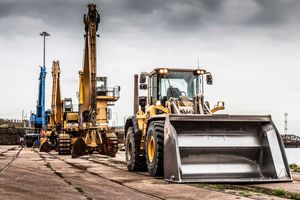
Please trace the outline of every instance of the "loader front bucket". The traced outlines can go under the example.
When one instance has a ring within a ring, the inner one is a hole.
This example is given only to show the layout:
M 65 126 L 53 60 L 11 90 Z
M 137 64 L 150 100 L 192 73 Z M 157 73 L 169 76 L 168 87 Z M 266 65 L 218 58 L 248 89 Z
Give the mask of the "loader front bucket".
M 177 182 L 269 182 L 292 181 L 291 174 L 283 145 L 278 132 L 272 121 L 270 116 L 215 115 L 170 115 L 166 118 L 164 136 L 164 176 L 165 180 Z

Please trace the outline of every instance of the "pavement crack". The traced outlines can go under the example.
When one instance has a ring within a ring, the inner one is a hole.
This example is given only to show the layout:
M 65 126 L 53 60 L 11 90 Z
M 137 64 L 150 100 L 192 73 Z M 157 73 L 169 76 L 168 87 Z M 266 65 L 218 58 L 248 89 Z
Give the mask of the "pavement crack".
M 0 171 L 0 176 L 10 165 L 11 163 L 12 165 L 13 161 L 15 161 L 18 157 L 23 148 L 23 146 L 21 146 L 21 147 L 18 151 L 15 156 L 13 156 L 12 160 L 5 165 Z M 8 150 L 1 153 L 2 155 L 6 152 L 13 150 L 17 149 L 16 148 L 15 146 L 14 148 L 8 149 Z
M 117 184 L 122 186 L 126 188 L 134 191 L 140 194 L 150 197 L 154 199 L 158 199 L 160 200 L 165 199 L 158 196 L 156 196 L 150 193 L 144 192 L 129 186 L 119 181 L 112 179 L 106 177 L 94 172 L 89 171 L 87 168 L 81 165 L 77 165 L 73 163 L 67 161 L 61 158 L 50 153 L 48 153 L 49 155 L 54 156 L 58 159 L 64 162 L 72 167 L 86 172 L 90 174 L 106 180 Z M 112 167 L 114 166 L 110 166 L 108 167 Z M 119 170 L 124 171 L 120 169 L 119 169 Z M 103 164 L 101 163 L 100 163 L 98 164 Z M 117 169 L 119 168 L 115 168 Z
M 73 183 L 65 178 L 67 177 L 64 177 L 62 173 L 58 171 L 45 159 L 48 159 L 41 154 L 35 150 L 34 150 L 35 152 L 39 154 L 39 155 L 42 159 L 44 162 L 46 167 L 50 169 L 55 175 L 64 180 L 64 182 L 65 182 L 71 186 L 77 191 L 84 197 L 88 200 L 92 200 L 92 198 L 87 195 L 82 188 L 76 186 L 72 184 Z M 54 157 L 53 155 L 52 157 Z

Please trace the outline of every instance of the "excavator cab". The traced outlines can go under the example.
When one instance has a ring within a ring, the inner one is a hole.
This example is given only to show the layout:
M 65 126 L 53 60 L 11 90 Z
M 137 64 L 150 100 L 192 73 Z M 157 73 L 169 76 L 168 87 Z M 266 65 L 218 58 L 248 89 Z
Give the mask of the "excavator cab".
M 73 110 L 72 98 L 64 98 L 63 103 L 63 112 L 72 112 Z
M 140 109 L 135 115 L 128 118 L 125 125 L 126 141 L 126 160 L 129 171 L 143 170 L 146 166 L 150 176 L 164 176 L 164 180 L 175 182 L 267 182 L 288 181 L 292 180 L 283 145 L 278 132 L 270 116 L 237 115 L 217 114 L 217 111 L 225 109 L 224 102 L 220 101 L 212 108 L 204 98 L 204 84 L 211 85 L 213 81 L 211 73 L 203 69 L 181 69 L 159 68 L 149 73 L 142 73 L 140 77 L 140 89 L 147 89 L 147 98 L 139 97 Z

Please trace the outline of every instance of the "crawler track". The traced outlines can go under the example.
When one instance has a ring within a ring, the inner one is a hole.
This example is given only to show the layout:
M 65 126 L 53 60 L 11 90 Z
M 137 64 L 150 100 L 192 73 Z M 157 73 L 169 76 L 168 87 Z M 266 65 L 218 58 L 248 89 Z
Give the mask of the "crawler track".
M 0 171 L 0 175 L 8 168 L 11 163 L 12 165 L 12 162 L 16 160 L 18 157 L 23 148 L 23 146 L 19 146 L 20 149 L 18 151 L 13 157 Z M 6 153 L 10 151 L 15 150 L 17 148 L 19 147 L 12 147 L 14 148 L 12 148 L 8 149 L 0 153 L 1 157 L 2 156 Z

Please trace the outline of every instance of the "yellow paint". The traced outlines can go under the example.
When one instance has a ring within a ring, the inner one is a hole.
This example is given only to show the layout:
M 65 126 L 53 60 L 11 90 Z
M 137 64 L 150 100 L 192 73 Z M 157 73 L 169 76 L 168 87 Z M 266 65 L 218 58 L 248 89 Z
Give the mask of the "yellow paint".
M 148 152 L 147 150 L 149 161 L 152 163 L 154 161 L 156 148 L 155 145 L 155 141 L 153 135 L 151 135 L 148 142 L 147 148 Z
M 146 107 L 146 113 L 142 112 L 144 111 L 139 110 L 137 114 L 136 114 L 138 126 L 141 131 L 142 129 L 142 136 L 141 141 L 140 150 L 145 150 L 145 145 L 147 130 L 147 125 L 149 117 L 158 115 L 156 114 L 158 110 L 162 111 L 162 114 L 160 115 L 164 115 L 169 113 L 169 109 L 164 107 L 161 105 L 152 105 Z
M 79 104 L 82 105 L 83 103 L 83 76 L 82 78 L 83 74 L 82 76 L 83 72 L 81 71 L 79 71 Z
M 223 106 L 215 106 L 212 110 L 211 108 L 211 112 L 214 113 L 221 110 L 224 110 L 226 108 Z
M 169 113 L 169 109 L 164 107 L 165 106 L 159 105 L 151 105 L 149 108 L 149 115 L 151 116 L 155 116 L 158 110 L 160 110 L 164 113 L 162 114 L 167 114 Z
M 56 124 L 61 124 L 62 126 L 63 117 L 62 104 L 60 86 L 60 72 L 59 61 L 53 61 L 52 70 L 52 87 L 51 106 L 50 121 L 47 126 L 47 128 L 46 135 L 49 136 L 51 135 L 52 131 L 55 131 Z

